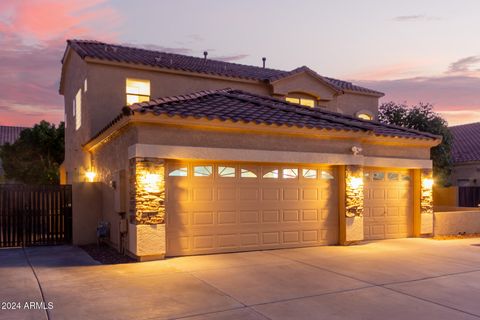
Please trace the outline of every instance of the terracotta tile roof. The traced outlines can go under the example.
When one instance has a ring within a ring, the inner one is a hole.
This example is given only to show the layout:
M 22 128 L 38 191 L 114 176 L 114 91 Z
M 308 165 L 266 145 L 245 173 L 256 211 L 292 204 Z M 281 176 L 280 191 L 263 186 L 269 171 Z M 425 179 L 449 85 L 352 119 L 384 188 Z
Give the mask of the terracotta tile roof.
M 458 163 L 480 161 L 480 122 L 474 123 L 456 126 L 453 126 L 449 128 L 453 136 L 452 151 L 452 158 L 454 163 Z
M 0 126 L 0 146 L 5 145 L 3 144 L 9 143 L 11 144 L 15 142 L 19 137 L 22 130 L 27 129 L 26 127 L 6 126 Z
M 167 115 L 171 117 L 182 117 L 205 118 L 210 120 L 217 119 L 223 121 L 229 120 L 235 122 L 261 124 L 316 129 L 340 130 L 364 132 L 370 132 L 378 136 L 388 136 L 418 139 L 436 139 L 440 137 L 432 134 L 390 125 L 383 124 L 378 122 L 362 120 L 354 117 L 318 108 L 309 108 L 267 96 L 262 96 L 239 90 L 230 89 L 202 91 L 186 95 L 182 95 L 157 99 L 147 102 L 135 104 L 130 107 L 133 113 L 152 113 L 156 115 Z
M 104 60 L 145 65 L 155 67 L 171 69 L 215 75 L 261 81 L 272 82 L 291 75 L 307 71 L 314 73 L 338 91 L 345 90 L 374 95 L 383 96 L 383 93 L 373 90 L 354 85 L 350 82 L 340 80 L 321 76 L 305 66 L 289 71 L 280 70 L 240 64 L 189 56 L 158 51 L 112 44 L 89 40 L 67 40 L 68 45 L 80 55 L 83 59 L 87 57 Z

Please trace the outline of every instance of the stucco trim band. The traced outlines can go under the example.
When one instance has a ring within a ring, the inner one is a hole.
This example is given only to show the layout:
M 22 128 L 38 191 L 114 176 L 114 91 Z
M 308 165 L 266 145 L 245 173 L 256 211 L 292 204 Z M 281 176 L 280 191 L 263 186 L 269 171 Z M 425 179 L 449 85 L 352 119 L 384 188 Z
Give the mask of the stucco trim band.
M 168 159 L 234 161 L 292 163 L 317 163 L 335 165 L 358 165 L 380 167 L 411 168 L 417 168 L 428 169 L 432 168 L 432 164 L 431 160 L 419 159 L 392 158 L 376 157 L 367 157 L 360 155 L 337 154 L 331 153 L 298 152 L 286 151 L 259 150 L 249 149 L 217 148 L 184 146 L 161 145 L 135 144 L 128 148 L 128 158 L 143 157 Z

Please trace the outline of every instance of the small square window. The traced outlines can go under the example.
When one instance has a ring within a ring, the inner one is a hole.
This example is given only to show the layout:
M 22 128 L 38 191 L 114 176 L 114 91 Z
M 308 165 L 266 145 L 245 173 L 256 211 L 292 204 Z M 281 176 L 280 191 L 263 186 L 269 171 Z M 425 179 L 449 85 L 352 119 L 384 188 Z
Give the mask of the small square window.
M 127 105 L 148 101 L 150 100 L 150 80 L 133 79 L 127 78 L 126 81 L 126 99 Z
M 385 176 L 385 173 L 383 172 L 373 172 L 372 179 L 377 181 L 384 180 Z
M 187 167 L 182 167 L 171 171 L 169 174 L 169 176 L 176 177 L 185 177 L 189 174 L 188 173 Z
M 212 166 L 195 166 L 194 169 L 194 176 L 199 177 L 207 177 L 212 175 Z
M 221 177 L 235 177 L 236 173 L 236 169 L 234 167 L 230 167 L 220 166 L 218 168 L 218 176 Z
M 393 181 L 398 181 L 399 179 L 399 174 L 394 172 L 389 172 L 387 175 L 388 180 Z
M 303 176 L 304 178 L 309 179 L 316 179 L 317 177 L 317 170 L 315 169 L 304 169 L 302 170 Z
M 246 169 L 243 169 L 242 167 L 241 171 L 241 175 L 240 173 L 241 178 L 257 178 L 257 177 L 256 173 L 250 170 Z
M 298 177 L 298 169 L 294 168 L 286 168 L 288 169 L 283 169 L 283 178 L 286 179 L 294 179 Z
M 274 169 L 274 170 L 269 171 L 264 174 L 263 177 L 263 178 L 272 179 L 277 179 L 278 177 L 278 169 Z

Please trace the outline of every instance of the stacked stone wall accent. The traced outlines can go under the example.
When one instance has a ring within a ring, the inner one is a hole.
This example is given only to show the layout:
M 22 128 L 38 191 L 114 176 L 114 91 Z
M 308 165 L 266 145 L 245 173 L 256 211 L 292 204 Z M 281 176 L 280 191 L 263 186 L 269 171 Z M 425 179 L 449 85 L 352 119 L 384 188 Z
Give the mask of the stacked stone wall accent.
M 432 170 L 428 169 L 424 169 L 421 173 L 421 213 L 424 214 L 433 214 L 433 190 L 432 186 L 424 183 L 428 178 L 431 182 L 433 178 L 432 174 Z
M 165 223 L 165 169 L 163 160 L 154 158 L 135 158 L 130 160 L 130 200 L 130 221 L 135 224 L 140 225 L 153 225 Z
M 346 166 L 345 180 L 346 186 L 346 216 L 349 217 L 363 216 L 364 204 L 364 193 L 363 170 L 362 166 L 352 166 Z

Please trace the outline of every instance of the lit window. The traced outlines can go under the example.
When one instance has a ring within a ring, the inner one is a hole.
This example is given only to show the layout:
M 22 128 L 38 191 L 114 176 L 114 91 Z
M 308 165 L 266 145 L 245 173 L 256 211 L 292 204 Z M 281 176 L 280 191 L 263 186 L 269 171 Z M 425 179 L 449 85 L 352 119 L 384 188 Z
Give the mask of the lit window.
M 384 172 L 374 172 L 372 176 L 373 180 L 384 180 L 384 176 L 385 176 Z
M 199 177 L 207 177 L 212 175 L 212 166 L 195 166 L 194 169 L 194 176 Z
M 335 178 L 333 176 L 330 172 L 326 171 L 323 171 L 322 169 L 321 174 L 321 179 L 327 180 L 331 180 Z
M 188 175 L 188 172 L 187 167 L 183 167 L 176 169 L 170 172 L 169 175 L 169 176 L 176 177 L 184 177 Z
M 84 82 L 84 92 L 87 92 L 87 79 L 85 79 Z
M 299 104 L 305 106 L 312 107 L 312 109 L 315 105 L 315 101 L 312 99 L 300 98 L 290 97 L 286 97 L 286 101 L 292 103 Z
M 277 179 L 278 177 L 278 169 L 274 169 L 274 170 L 269 171 L 263 175 L 263 178 L 268 178 Z
M 283 169 L 283 178 L 286 179 L 294 179 L 298 177 L 298 169 L 294 168 L 294 169 L 289 168 L 287 169 Z
M 236 171 L 234 167 L 229 167 L 219 166 L 218 169 L 218 175 L 221 177 L 235 177 L 235 171 Z
M 399 180 L 399 175 L 398 173 L 390 172 L 387 174 L 388 180 L 392 181 Z
M 81 124 L 81 108 L 82 104 L 81 93 L 81 89 L 79 89 L 75 97 L 75 114 L 76 118 L 75 121 L 75 127 L 77 131 L 80 128 Z
M 257 178 L 256 172 L 255 174 L 253 171 L 246 169 L 241 169 L 241 177 L 244 178 Z
M 127 78 L 126 81 L 126 91 L 127 105 L 148 101 L 150 100 L 150 81 L 148 80 L 131 79 Z
M 317 177 L 317 170 L 315 169 L 303 169 L 303 177 L 307 179 L 316 179 Z

